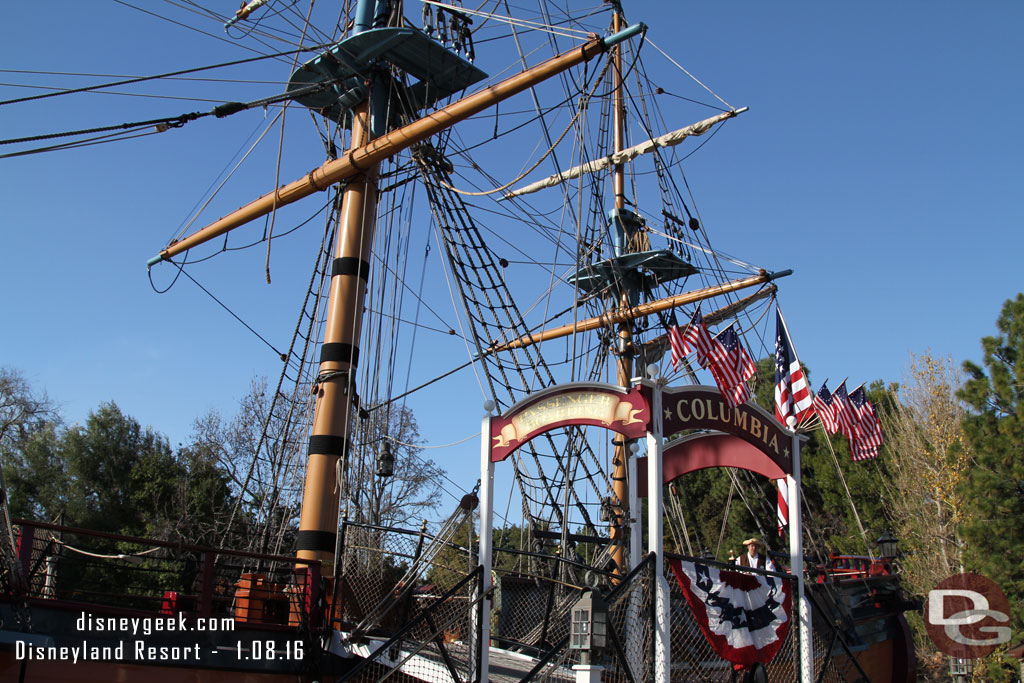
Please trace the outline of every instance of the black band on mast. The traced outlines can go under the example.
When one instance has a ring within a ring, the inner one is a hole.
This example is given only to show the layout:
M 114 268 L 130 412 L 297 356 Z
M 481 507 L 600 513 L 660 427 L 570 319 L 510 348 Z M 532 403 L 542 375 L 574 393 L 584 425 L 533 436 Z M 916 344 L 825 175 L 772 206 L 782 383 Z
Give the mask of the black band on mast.
M 331 277 L 338 275 L 358 275 L 364 282 L 368 280 L 370 269 L 370 265 L 367 261 L 354 257 L 340 257 L 333 260 L 331 270 Z
M 318 551 L 334 553 L 336 546 L 337 534 L 332 532 L 313 530 L 299 530 L 296 535 L 297 550 Z
M 309 447 L 308 451 L 309 455 L 316 454 L 330 455 L 342 457 L 346 456 L 348 452 L 348 446 L 347 439 L 341 436 L 327 435 L 314 435 L 309 438 Z
M 333 342 L 322 344 L 320 358 L 320 362 L 344 362 L 349 363 L 353 367 L 358 367 L 359 348 L 347 343 Z

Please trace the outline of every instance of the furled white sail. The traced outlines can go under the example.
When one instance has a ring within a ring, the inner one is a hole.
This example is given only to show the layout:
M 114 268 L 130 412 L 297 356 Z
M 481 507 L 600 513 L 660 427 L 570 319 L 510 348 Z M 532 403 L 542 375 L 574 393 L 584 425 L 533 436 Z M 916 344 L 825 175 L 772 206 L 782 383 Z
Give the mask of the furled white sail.
M 629 161 L 643 154 L 649 153 L 658 147 L 670 147 L 681 143 L 685 138 L 704 134 L 716 124 L 746 111 L 746 107 L 736 110 L 728 111 L 676 130 L 602 158 L 594 160 L 504 194 L 505 199 L 535 192 L 577 177 Z

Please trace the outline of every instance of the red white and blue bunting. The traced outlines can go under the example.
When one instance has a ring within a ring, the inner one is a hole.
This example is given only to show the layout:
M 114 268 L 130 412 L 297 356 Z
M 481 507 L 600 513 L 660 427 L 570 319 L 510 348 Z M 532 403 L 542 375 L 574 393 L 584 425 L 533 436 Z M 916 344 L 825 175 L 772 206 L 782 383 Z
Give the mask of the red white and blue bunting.
M 757 662 L 764 664 L 772 660 L 785 640 L 791 620 L 791 588 L 789 582 L 780 578 L 730 570 L 671 558 L 669 564 L 675 574 L 684 595 L 704 636 L 718 656 L 740 668 L 748 668 Z

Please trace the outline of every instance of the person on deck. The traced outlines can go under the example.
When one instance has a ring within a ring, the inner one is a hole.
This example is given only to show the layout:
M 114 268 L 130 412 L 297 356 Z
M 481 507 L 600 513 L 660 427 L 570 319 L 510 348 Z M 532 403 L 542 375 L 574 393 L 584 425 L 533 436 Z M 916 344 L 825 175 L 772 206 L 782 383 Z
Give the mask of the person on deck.
M 771 558 L 760 553 L 762 546 L 761 542 L 754 537 L 743 542 L 743 545 L 747 547 L 747 552 L 736 559 L 735 564 L 746 567 L 765 569 L 769 571 L 776 571 L 776 568 Z

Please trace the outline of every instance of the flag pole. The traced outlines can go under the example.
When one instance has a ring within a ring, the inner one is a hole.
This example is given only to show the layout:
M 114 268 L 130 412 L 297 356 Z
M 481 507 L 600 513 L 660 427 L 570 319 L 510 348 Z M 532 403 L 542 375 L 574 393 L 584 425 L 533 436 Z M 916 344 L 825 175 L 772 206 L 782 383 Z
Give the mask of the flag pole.
M 797 603 L 799 630 L 800 679 L 801 683 L 813 683 L 814 673 L 810 605 L 806 599 L 803 560 L 801 475 L 800 442 L 799 435 L 794 430 L 791 437 L 793 472 L 788 478 L 790 506 L 790 569 L 797 582 Z
M 787 423 L 792 432 L 792 440 L 791 444 L 793 472 L 789 479 L 789 493 L 791 573 L 796 577 L 799 630 L 800 682 L 805 683 L 812 683 L 814 679 L 814 662 L 812 632 L 812 622 L 810 606 L 806 598 L 803 559 L 803 543 L 800 438 L 797 432 L 796 415 L 790 414 L 787 419 Z M 782 324 L 788 346 L 794 360 L 799 364 L 799 357 L 780 306 L 776 300 L 777 313 Z M 812 391 L 809 384 L 808 391 Z
M 795 345 L 788 329 L 788 324 L 785 319 L 777 298 L 776 303 L 777 312 L 782 323 L 786 336 L 789 347 L 795 359 L 799 362 L 799 356 L 795 349 Z
M 712 339 L 716 339 L 723 333 L 736 325 L 735 321 L 731 323 L 725 328 L 724 328 L 717 333 L 712 337 Z

